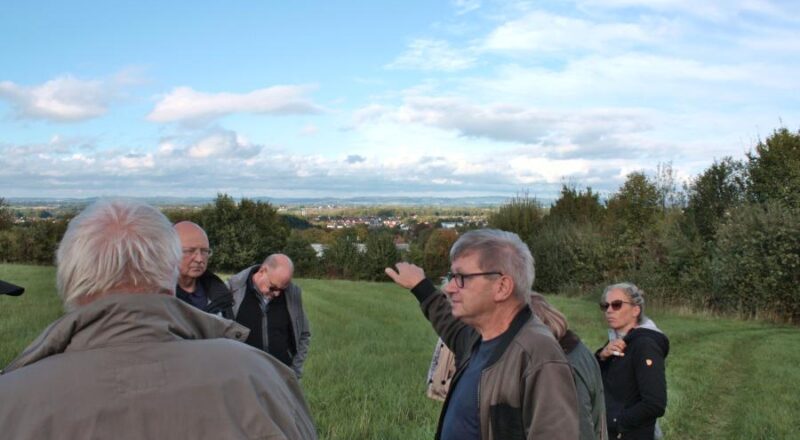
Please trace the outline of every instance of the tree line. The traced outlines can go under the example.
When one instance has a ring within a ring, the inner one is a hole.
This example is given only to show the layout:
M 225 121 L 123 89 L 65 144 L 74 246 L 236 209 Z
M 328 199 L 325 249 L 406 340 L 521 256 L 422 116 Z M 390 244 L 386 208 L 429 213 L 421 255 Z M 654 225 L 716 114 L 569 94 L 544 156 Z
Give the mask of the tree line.
M 648 297 L 659 302 L 798 323 L 800 319 L 800 133 L 780 127 L 741 160 L 724 157 L 679 188 L 671 165 L 660 165 L 654 176 L 639 172 L 629 174 L 622 186 L 605 200 L 590 188 L 564 185 L 557 200 L 548 208 L 527 194 L 519 195 L 489 214 L 489 226 L 515 232 L 531 247 L 536 261 L 536 291 L 596 295 L 603 285 L 624 280 L 635 282 L 648 292 Z M 407 229 L 357 227 L 331 230 L 315 227 L 300 217 L 280 214 L 270 203 L 243 198 L 238 202 L 226 194 L 219 194 L 214 202 L 197 210 L 172 208 L 164 212 L 174 222 L 190 219 L 205 228 L 214 251 L 211 269 L 229 273 L 259 262 L 272 252 L 284 252 L 294 260 L 297 276 L 362 280 L 385 280 L 383 268 L 403 258 L 422 266 L 431 278 L 443 276 L 449 268 L 448 251 L 460 232 L 478 226 L 466 224 L 456 229 L 444 229 L 433 223 L 410 223 Z M 0 261 L 52 264 L 54 252 L 71 216 L 16 226 L 7 207 L 0 198 Z M 319 258 L 311 243 L 324 244 L 324 254 Z M 407 250 L 400 250 L 396 243 L 407 243 Z
M 528 196 L 517 197 L 502 207 L 488 220 L 493 227 L 517 232 L 530 246 L 536 260 L 536 289 L 547 292 L 599 292 L 603 285 L 624 280 L 635 282 L 648 292 L 648 297 L 662 303 L 686 305 L 696 308 L 796 323 L 800 323 L 800 135 L 781 127 L 741 160 L 726 157 L 717 161 L 680 189 L 676 185 L 673 171 L 669 165 L 661 166 L 653 177 L 637 171 L 629 174 L 623 185 L 603 203 L 593 190 L 564 186 L 558 199 L 548 210 Z

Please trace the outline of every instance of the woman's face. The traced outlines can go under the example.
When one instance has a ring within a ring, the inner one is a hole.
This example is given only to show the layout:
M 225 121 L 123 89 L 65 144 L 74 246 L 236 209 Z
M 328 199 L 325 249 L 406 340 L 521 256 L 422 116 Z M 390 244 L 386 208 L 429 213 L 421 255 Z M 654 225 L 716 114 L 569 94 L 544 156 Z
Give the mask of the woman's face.
M 614 289 L 606 293 L 605 302 L 609 304 L 605 311 L 605 317 L 610 328 L 626 333 L 631 329 L 636 326 L 638 317 L 641 311 L 640 307 L 633 304 L 628 296 L 623 290 L 618 289 Z M 619 307 L 616 311 L 615 305 Z

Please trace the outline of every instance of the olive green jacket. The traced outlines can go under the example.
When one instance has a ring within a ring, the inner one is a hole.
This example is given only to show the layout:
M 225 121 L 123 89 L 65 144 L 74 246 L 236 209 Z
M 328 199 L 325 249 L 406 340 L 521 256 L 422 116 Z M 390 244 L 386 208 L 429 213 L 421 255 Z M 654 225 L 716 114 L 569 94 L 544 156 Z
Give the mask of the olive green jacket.
M 316 434 L 304 397 L 292 371 L 270 356 L 241 342 L 248 335 L 248 330 L 235 322 L 205 313 L 171 296 L 156 294 L 135 294 L 123 293 L 100 298 L 67 314 L 49 326 L 0 376 L 0 430 L 3 438 L 16 439 L 316 439 Z

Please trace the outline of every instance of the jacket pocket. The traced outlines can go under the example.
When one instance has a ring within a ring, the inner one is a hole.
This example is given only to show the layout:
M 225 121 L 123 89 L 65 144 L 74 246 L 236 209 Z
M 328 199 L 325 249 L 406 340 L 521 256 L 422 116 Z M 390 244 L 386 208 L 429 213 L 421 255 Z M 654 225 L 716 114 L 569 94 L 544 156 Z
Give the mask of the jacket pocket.
M 490 407 L 490 422 L 493 438 L 497 440 L 512 440 L 517 439 L 524 440 L 525 436 L 522 415 L 520 408 L 513 407 L 507 404 L 497 404 Z

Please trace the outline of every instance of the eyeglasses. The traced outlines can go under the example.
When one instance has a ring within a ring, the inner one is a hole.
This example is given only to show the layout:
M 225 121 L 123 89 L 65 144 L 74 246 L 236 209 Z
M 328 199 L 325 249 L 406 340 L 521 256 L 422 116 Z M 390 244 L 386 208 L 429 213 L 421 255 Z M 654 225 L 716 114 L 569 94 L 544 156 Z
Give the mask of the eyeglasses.
M 614 300 L 609 303 L 607 302 L 601 302 L 600 301 L 599 306 L 601 310 L 606 311 L 609 307 L 609 306 L 613 309 L 611 310 L 617 311 L 621 309 L 623 304 L 629 304 L 633 305 L 635 303 L 619 300 Z
M 281 294 L 287 289 L 283 288 L 280 288 L 276 286 L 270 285 L 268 289 L 269 292 L 277 293 Z
M 449 272 L 444 277 L 447 283 L 455 279 L 457 287 L 464 288 L 465 280 L 472 277 L 480 276 L 503 275 L 503 273 L 499 272 L 489 272 L 477 273 L 465 274 Z
M 212 249 L 208 248 L 199 248 L 191 247 L 189 248 L 182 248 L 182 252 L 185 257 L 194 256 L 199 251 L 202 256 L 207 258 L 213 255 Z

